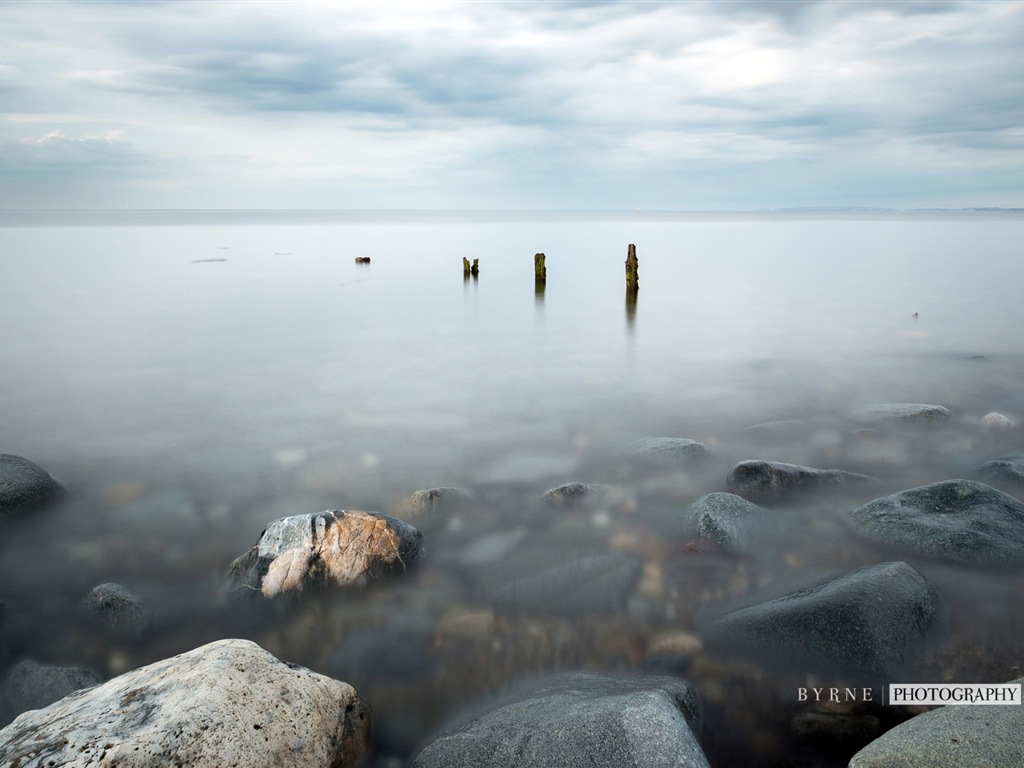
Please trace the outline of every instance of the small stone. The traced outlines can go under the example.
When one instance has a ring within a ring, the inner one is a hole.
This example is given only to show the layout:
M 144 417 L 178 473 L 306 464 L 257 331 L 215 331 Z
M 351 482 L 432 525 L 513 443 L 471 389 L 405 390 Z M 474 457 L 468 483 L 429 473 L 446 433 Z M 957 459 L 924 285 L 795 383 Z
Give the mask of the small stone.
M 932 425 L 944 423 L 950 419 L 951 413 L 947 408 L 938 405 L 905 403 L 873 404 L 854 413 L 854 419 L 862 423 L 871 424 L 885 423 L 911 425 Z
M 148 629 L 151 619 L 151 611 L 145 602 L 137 593 L 122 585 L 114 583 L 105 583 L 93 588 L 83 601 L 83 606 L 87 614 L 94 618 L 109 632 L 113 635 L 126 638 L 138 638 Z
M 645 437 L 632 442 L 626 448 L 628 454 L 646 463 L 670 466 L 685 466 L 710 455 L 710 450 L 705 444 L 688 438 L 668 437 Z
M 747 460 L 737 464 L 727 475 L 726 484 L 729 491 L 748 500 L 761 503 L 778 501 L 791 495 L 813 491 L 843 488 L 863 483 L 874 482 L 874 478 L 862 474 L 836 469 L 819 469 L 784 463 L 761 460 Z
M 723 492 L 715 492 L 701 497 L 691 504 L 683 513 L 683 518 L 687 527 L 694 532 L 696 536 L 710 541 L 717 545 L 722 551 L 731 552 L 741 549 L 748 543 L 750 525 L 763 511 L 760 507 L 735 494 Z
M 0 684 L 0 726 L 8 724 L 21 713 L 45 707 L 75 691 L 101 683 L 101 678 L 89 669 L 43 665 L 31 659 L 24 659 L 10 668 Z
M 985 428 L 993 431 L 1012 430 L 1015 426 L 1012 420 L 1000 413 L 996 412 L 992 412 L 985 415 L 982 419 L 982 424 Z
M 38 510 L 54 503 L 66 495 L 66 491 L 49 473 L 29 460 L 10 454 L 0 454 L 0 519 L 10 516 Z
M 456 487 L 438 487 L 414 492 L 399 506 L 399 513 L 411 516 L 427 515 L 439 510 L 446 509 L 461 508 L 471 501 L 472 495 L 468 490 Z

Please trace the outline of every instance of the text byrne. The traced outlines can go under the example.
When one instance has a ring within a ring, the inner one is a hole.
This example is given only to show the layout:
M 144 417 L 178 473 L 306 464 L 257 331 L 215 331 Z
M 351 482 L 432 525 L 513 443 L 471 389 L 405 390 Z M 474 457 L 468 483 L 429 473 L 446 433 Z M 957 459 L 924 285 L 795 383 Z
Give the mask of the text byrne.
M 873 701 L 871 688 L 840 688 L 836 687 L 826 688 L 811 687 L 811 688 L 801 687 L 797 689 L 799 702 L 811 700 L 816 701 L 847 702 L 866 702 Z

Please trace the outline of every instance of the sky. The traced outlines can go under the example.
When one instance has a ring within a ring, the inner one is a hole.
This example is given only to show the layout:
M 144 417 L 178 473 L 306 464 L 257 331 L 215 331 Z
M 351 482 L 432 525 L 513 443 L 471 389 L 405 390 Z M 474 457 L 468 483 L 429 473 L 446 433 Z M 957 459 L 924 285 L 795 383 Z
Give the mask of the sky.
M 845 2 L 742 0 L 707 2 L 563 2 L 555 0 L 388 1 L 222 0 L 63 2 L 4 0 L 0 3 L 0 208 L 739 210 L 799 207 L 1024 207 L 1024 0 Z

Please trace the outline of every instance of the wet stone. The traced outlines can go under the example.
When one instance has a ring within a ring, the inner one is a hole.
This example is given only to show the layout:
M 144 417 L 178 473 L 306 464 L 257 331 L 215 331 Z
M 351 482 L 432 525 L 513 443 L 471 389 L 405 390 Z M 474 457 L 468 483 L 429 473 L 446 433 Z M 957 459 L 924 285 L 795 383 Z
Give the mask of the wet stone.
M 995 458 L 981 465 L 977 470 L 978 476 L 984 481 L 1024 485 L 1024 452 L 1017 452 Z
M 210 766 L 214 765 L 265 766 L 295 765 L 340 768 L 361 764 L 367 748 L 369 719 L 363 703 L 350 685 L 281 661 L 248 640 L 222 640 L 126 673 L 102 684 L 72 694 L 44 708 L 25 712 L 0 732 L 0 765 L 116 765 L 122 768 L 141 768 L 157 765 Z
M 66 490 L 45 470 L 27 459 L 9 454 L 0 454 L 0 519 L 13 515 L 35 511 L 55 503 L 67 494 Z
M 691 504 L 684 512 L 683 518 L 688 529 L 701 539 L 711 542 L 722 551 L 731 552 L 741 549 L 747 544 L 749 526 L 763 510 L 758 506 L 735 494 L 724 492 L 714 492 L 701 497 Z
M 657 767 L 706 768 L 708 764 L 693 732 L 700 730 L 700 704 L 695 688 L 673 677 L 622 678 L 574 672 L 525 686 L 467 719 L 450 723 L 428 741 L 410 763 L 410 768 L 584 768 Z
M 434 512 L 449 509 L 458 509 L 469 503 L 473 497 L 469 490 L 457 487 L 438 487 L 414 492 L 400 505 L 400 513 L 413 516 L 429 515 Z
M 985 415 L 982 419 L 982 425 L 987 429 L 994 431 L 1002 431 L 1013 430 L 1015 426 L 1012 420 L 1003 414 L 996 412 L 992 412 Z
M 86 614 L 113 636 L 124 638 L 137 638 L 147 630 L 151 621 L 151 612 L 147 604 L 137 593 L 122 585 L 114 583 L 106 583 L 97 586 L 90 591 L 83 601 L 83 608 Z
M 890 562 L 862 568 L 784 596 L 730 612 L 710 625 L 706 638 L 708 647 L 802 669 L 814 668 L 824 673 L 845 673 L 874 676 L 896 673 L 902 669 L 912 653 L 929 635 L 938 622 L 937 595 L 923 576 L 904 562 Z
M 627 445 L 626 450 L 627 454 L 644 463 L 650 464 L 672 466 L 686 466 L 709 455 L 710 451 L 706 445 L 693 439 L 677 437 L 645 437 L 637 440 Z
M 792 496 L 815 491 L 841 489 L 875 481 L 871 476 L 838 469 L 817 469 L 788 463 L 759 460 L 747 460 L 739 463 L 727 474 L 726 483 L 728 491 L 756 503 L 776 502 Z
M 985 566 L 1024 566 L 1024 503 L 983 483 L 967 480 L 950 480 L 904 491 L 872 501 L 852 511 L 849 516 L 856 528 L 869 539 L 901 550 L 955 563 Z
M 10 668 L 0 683 L 0 725 L 6 725 L 23 712 L 42 708 L 65 697 L 75 691 L 101 683 L 101 678 L 91 670 L 74 667 L 64 667 L 41 664 L 31 659 L 24 659 Z
M 951 416 L 949 409 L 939 405 L 906 403 L 874 404 L 854 412 L 854 419 L 860 423 L 873 424 L 934 425 L 943 423 L 949 420 Z
M 286 593 L 297 593 L 341 587 L 363 587 L 371 581 L 402 573 L 419 561 L 425 553 L 422 534 L 412 525 L 383 513 L 360 511 L 329 510 L 324 512 L 281 518 L 270 523 L 253 548 L 233 562 L 228 571 L 229 585 L 234 593 L 260 595 L 268 599 Z

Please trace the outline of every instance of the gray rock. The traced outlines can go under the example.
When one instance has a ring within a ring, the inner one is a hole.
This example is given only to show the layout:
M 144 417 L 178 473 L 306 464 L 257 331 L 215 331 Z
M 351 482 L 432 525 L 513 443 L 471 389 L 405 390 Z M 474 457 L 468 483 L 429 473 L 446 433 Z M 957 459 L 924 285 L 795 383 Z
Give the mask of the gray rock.
M 950 480 L 904 491 L 869 502 L 850 513 L 851 520 L 861 533 L 872 540 L 910 552 L 950 562 L 986 566 L 1016 566 L 1024 564 L 1024 503 L 982 483 L 966 480 Z
M 1015 425 L 1012 420 L 1003 414 L 996 412 L 990 412 L 983 417 L 981 422 L 983 427 L 992 431 L 1005 431 L 1015 429 Z
M 673 677 L 622 678 L 576 673 L 556 677 L 531 686 L 469 718 L 450 725 L 433 737 L 411 761 L 410 768 L 615 768 L 630 766 L 634 768 L 706 768 L 708 764 L 693 732 L 700 729 L 700 703 L 694 688 Z
M 704 444 L 692 439 L 672 437 L 646 437 L 637 440 L 629 444 L 626 449 L 628 454 L 645 463 L 673 466 L 686 466 L 710 454 L 709 448 Z
M 448 509 L 457 509 L 468 504 L 473 499 L 472 495 L 468 490 L 456 487 L 438 487 L 414 492 L 400 505 L 400 513 L 413 516 L 429 515 L 437 510 Z
M 854 419 L 862 423 L 873 424 L 889 423 L 894 424 L 933 425 L 944 423 L 949 420 L 951 415 L 948 409 L 939 405 L 904 403 L 889 403 L 868 406 L 854 413 Z
M 542 501 L 553 504 L 560 505 L 570 504 L 587 499 L 601 498 L 608 493 L 608 486 L 597 484 L 590 484 L 579 482 L 572 482 L 548 490 L 542 496 Z
M 714 492 L 701 497 L 688 506 L 683 516 L 689 529 L 697 536 L 710 541 L 719 546 L 723 551 L 732 552 L 743 548 L 747 544 L 749 525 L 763 510 L 758 506 L 735 494 L 723 492 Z
M 24 659 L 11 667 L 0 684 L 0 725 L 6 725 L 23 712 L 39 709 L 63 698 L 74 691 L 99 684 L 102 679 L 90 669 L 44 665 L 30 659 Z
M 915 648 L 926 639 L 938 620 L 937 595 L 922 575 L 904 562 L 890 562 L 862 568 L 784 596 L 728 613 L 712 624 L 707 638 L 708 645 L 806 670 L 810 667 L 825 673 L 848 673 L 862 675 L 884 675 L 899 671 Z
M 65 496 L 67 492 L 50 474 L 36 464 L 21 457 L 9 454 L 0 454 L 0 518 L 32 511 L 48 506 Z
M 352 686 L 278 660 L 249 640 L 223 640 L 132 671 L 97 686 L 71 694 L 45 708 L 26 712 L 0 732 L 0 764 L 28 766 L 61 765 L 115 765 L 125 768 L 148 768 L 155 765 L 215 766 L 230 765 L 247 767 L 293 765 L 335 768 L 357 765 L 364 757 L 368 736 L 368 717 L 364 706 Z
M 151 612 L 147 604 L 137 593 L 122 585 L 114 583 L 104 583 L 93 588 L 83 600 L 83 608 L 87 614 L 98 622 L 111 634 L 117 637 L 135 639 L 145 633 L 151 623 Z
M 252 549 L 234 561 L 228 571 L 229 584 L 235 592 L 250 592 L 268 598 L 284 593 L 322 590 L 331 587 L 365 586 L 371 579 L 380 579 L 405 570 L 420 560 L 425 553 L 422 534 L 412 525 L 383 513 L 360 511 L 329 510 L 324 512 L 281 518 L 270 523 Z
M 798 494 L 814 491 L 844 488 L 875 480 L 869 476 L 837 469 L 819 469 L 779 462 L 760 460 L 747 460 L 737 464 L 727 475 L 726 484 L 729 491 L 754 502 L 773 502 Z
M 1005 483 L 1024 485 L 1024 451 L 1000 456 L 981 465 L 977 471 L 979 477 L 990 482 Z
M 1024 729 L 1024 706 L 1017 705 L 987 706 L 947 706 L 918 715 L 888 731 L 855 754 L 849 764 L 849 768 L 947 768 L 954 766 L 977 768 L 1024 768 L 1024 749 L 1021 742 Z M 1024 677 L 1011 682 L 1024 683 Z

